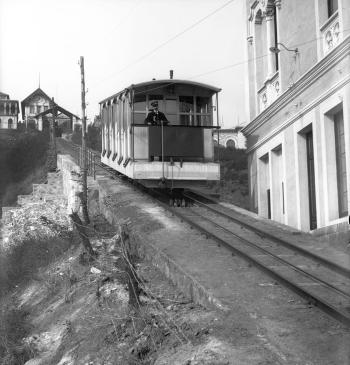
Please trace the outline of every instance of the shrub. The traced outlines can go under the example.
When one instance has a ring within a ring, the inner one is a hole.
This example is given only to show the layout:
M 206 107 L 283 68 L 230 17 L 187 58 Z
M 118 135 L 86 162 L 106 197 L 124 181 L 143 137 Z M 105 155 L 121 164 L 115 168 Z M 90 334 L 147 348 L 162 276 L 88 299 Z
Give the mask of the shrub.
M 45 159 L 48 146 L 48 137 L 41 133 L 36 131 L 30 131 L 26 133 L 19 133 L 16 135 L 12 145 L 5 147 L 6 158 L 4 167 L 11 181 L 15 182 L 20 180 L 29 173 Z
M 48 147 L 48 135 L 35 130 L 27 130 L 23 132 L 15 130 L 11 131 L 0 131 L 0 201 L 2 201 L 8 187 L 23 180 L 37 169 L 45 166 Z M 11 204 L 13 202 L 7 202 Z
M 214 149 L 215 158 L 220 161 L 221 169 L 221 175 L 224 180 L 233 180 L 238 178 L 238 171 L 242 171 L 247 169 L 247 156 L 245 150 L 243 150 L 232 148 L 227 148 L 220 146 L 215 146 Z

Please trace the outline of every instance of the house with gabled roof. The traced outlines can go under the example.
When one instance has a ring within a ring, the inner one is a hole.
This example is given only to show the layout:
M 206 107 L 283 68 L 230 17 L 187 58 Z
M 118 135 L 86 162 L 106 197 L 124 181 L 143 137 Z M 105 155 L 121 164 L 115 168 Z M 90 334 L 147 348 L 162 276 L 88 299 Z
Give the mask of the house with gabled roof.
M 34 128 L 41 131 L 49 127 L 50 121 L 55 113 L 55 120 L 58 126 L 62 126 L 64 130 L 74 130 L 75 125 L 80 124 L 80 118 L 57 104 L 52 97 L 51 98 L 39 87 L 21 102 L 22 118 L 25 123 L 27 128 Z

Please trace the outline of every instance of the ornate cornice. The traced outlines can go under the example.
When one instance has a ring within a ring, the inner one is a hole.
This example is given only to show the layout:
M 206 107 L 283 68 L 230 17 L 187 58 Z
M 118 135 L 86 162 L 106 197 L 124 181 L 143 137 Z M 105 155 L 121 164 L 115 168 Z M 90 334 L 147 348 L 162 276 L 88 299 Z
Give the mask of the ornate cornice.
M 281 9 L 282 1 L 283 0 L 275 0 L 274 2 L 275 6 L 279 9 Z
M 345 57 L 350 54 L 350 36 L 347 36 L 341 43 L 303 75 L 296 82 L 292 87 L 288 89 L 278 98 L 246 126 L 242 131 L 245 135 L 249 135 L 275 115 L 278 111 L 284 107 L 304 91 L 312 84 L 328 71 L 328 70 Z
M 272 138 L 279 134 L 283 130 L 290 126 L 304 115 L 328 98 L 333 94 L 346 85 L 350 82 L 350 76 L 349 76 L 339 82 L 320 96 L 310 103 L 304 108 L 297 113 L 290 117 L 284 122 L 276 128 L 269 133 L 269 134 L 262 138 L 255 144 L 245 151 L 249 153 L 255 150 Z

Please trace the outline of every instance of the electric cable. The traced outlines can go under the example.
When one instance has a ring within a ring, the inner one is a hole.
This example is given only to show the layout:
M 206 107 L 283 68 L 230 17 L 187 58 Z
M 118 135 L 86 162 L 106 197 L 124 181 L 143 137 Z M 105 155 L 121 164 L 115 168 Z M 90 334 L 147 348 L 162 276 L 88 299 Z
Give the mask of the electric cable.
M 192 29 L 203 22 L 235 1 L 236 0 L 230 0 L 228 1 L 205 16 L 201 18 L 194 23 L 187 27 L 183 30 L 171 37 L 167 40 L 157 46 L 142 56 L 130 63 L 120 70 L 108 76 L 96 83 L 94 84 L 96 85 L 104 81 L 108 78 L 117 75 L 121 73 L 130 67 L 140 62 L 144 59 L 148 57 L 156 52 L 161 48 L 168 44 Z

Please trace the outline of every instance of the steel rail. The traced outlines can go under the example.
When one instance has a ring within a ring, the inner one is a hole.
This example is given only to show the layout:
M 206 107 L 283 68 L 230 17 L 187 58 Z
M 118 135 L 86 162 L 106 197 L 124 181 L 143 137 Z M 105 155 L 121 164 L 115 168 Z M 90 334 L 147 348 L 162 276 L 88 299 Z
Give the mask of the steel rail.
M 250 255 L 235 247 L 225 240 L 224 240 L 208 230 L 201 225 L 194 221 L 187 215 L 182 212 L 187 209 L 169 207 L 169 205 L 158 199 L 159 203 L 166 209 L 170 211 L 182 221 L 184 221 L 201 232 L 207 237 L 209 237 L 236 254 L 260 269 L 268 275 L 283 285 L 302 297 L 308 300 L 309 303 L 319 308 L 340 322 L 350 327 L 350 313 L 345 310 L 335 306 L 319 296 L 312 293 L 298 285 L 294 282 L 276 271 L 266 266 Z M 167 195 L 153 190 L 151 195 L 157 195 L 163 199 L 166 199 Z M 325 282 L 324 286 L 330 290 L 334 290 L 331 284 Z M 211 224 L 217 224 L 204 216 L 200 217 L 207 219 Z M 236 235 L 237 239 L 246 243 L 242 237 Z M 343 294 L 340 290 L 340 295 L 344 295 L 348 298 L 349 294 L 345 292 Z M 198 212 L 194 212 L 196 217 L 200 216 Z M 232 236 L 232 231 L 228 231 Z M 338 292 L 338 287 L 334 289 Z M 315 281 L 319 280 L 317 277 Z
M 223 230 L 229 234 L 232 235 L 255 249 L 272 258 L 280 262 L 286 266 L 288 266 L 293 270 L 309 278 L 314 281 L 319 283 L 324 286 L 338 292 L 341 296 L 342 295 L 350 300 L 350 292 L 346 292 L 321 279 L 314 275 L 309 273 L 295 265 L 282 258 L 277 255 L 258 245 L 233 232 L 225 227 L 217 223 L 203 215 L 197 212 L 196 213 L 197 215 L 205 219 L 211 223 L 211 224 L 216 225 L 219 229 Z
M 184 196 L 191 201 L 212 211 L 222 216 L 234 221 L 244 227 L 254 232 L 260 236 L 267 238 L 280 245 L 284 246 L 300 253 L 307 257 L 311 258 L 328 267 L 334 271 L 350 279 L 350 269 L 346 268 L 335 263 L 323 257 L 309 251 L 290 242 L 284 240 L 260 229 L 253 225 L 244 221 L 242 216 L 241 220 L 233 215 L 233 214 L 241 216 L 241 214 L 233 211 L 229 213 L 229 208 L 224 207 L 220 205 L 220 209 L 217 209 L 218 205 L 218 202 L 210 198 L 199 194 L 195 192 L 190 191 L 185 193 L 184 192 Z M 215 207 L 211 206 L 208 204 L 195 198 L 193 195 L 197 196 L 210 202 L 210 203 L 215 204 Z
M 236 254 L 260 269 L 274 279 L 300 296 L 308 300 L 309 303 L 320 309 L 342 323 L 350 327 L 350 315 L 347 311 L 335 306 L 319 296 L 312 293 L 301 287 L 291 280 L 265 265 L 247 253 L 239 249 L 223 239 L 219 237 L 193 220 L 187 215 L 182 212 L 187 210 L 185 209 L 171 207 L 162 200 L 170 198 L 169 196 L 154 189 L 148 189 L 148 191 L 153 197 L 157 196 L 158 203 L 182 221 L 184 221 L 204 234 Z M 266 236 L 274 241 L 280 241 L 276 237 L 259 230 L 229 215 L 216 210 L 195 199 L 185 194 L 185 196 L 194 202 L 201 205 L 218 214 L 225 217 L 236 221 L 247 228 L 260 235 Z M 260 251 L 265 251 L 264 249 L 247 240 L 224 227 L 223 227 L 195 211 L 195 216 L 206 219 L 212 224 L 218 226 L 221 230 L 225 231 L 239 240 Z M 301 269 L 295 266 L 296 270 L 299 274 L 304 275 L 315 281 L 330 290 L 336 291 L 348 298 L 349 294 L 327 283 L 321 279 L 317 278 Z M 114 178 L 122 179 L 122 175 L 100 162 L 96 164 Z M 294 266 L 294 265 L 267 251 L 265 255 L 274 257 L 277 261 L 281 262 L 287 266 Z M 295 247 L 287 242 L 282 242 L 287 244 L 288 248 L 298 250 L 299 247 Z M 138 186 L 145 188 L 142 184 Z M 212 202 L 217 203 L 213 199 Z
M 312 304 L 321 309 L 339 321 L 350 327 L 350 313 L 336 307 L 326 301 L 317 295 L 313 294 L 277 272 L 264 265 L 253 257 L 246 253 L 234 247 L 229 243 L 214 234 L 184 215 L 180 213 L 174 208 L 170 208 L 171 211 L 182 220 L 187 222 L 189 225 L 194 227 L 206 235 L 210 237 L 236 254 L 240 256 L 260 269 L 271 277 L 307 300 Z M 238 239 L 243 240 L 240 236 Z

